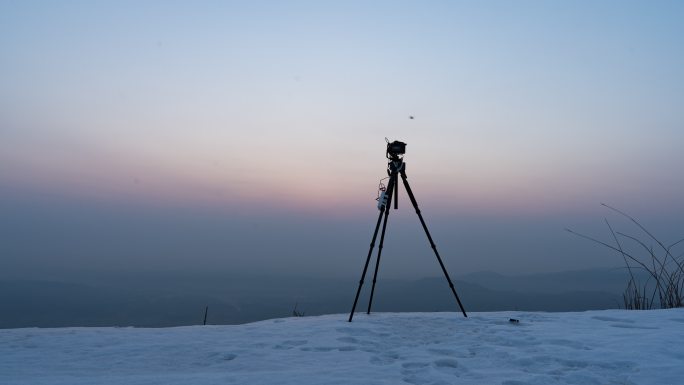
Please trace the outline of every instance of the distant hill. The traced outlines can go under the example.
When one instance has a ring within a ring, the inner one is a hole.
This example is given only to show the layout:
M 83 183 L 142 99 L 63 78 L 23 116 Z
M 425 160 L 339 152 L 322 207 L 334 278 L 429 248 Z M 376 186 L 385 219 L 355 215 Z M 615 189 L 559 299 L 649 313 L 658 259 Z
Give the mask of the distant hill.
M 78 282 L 60 282 L 33 280 L 0 281 L 0 328 L 36 326 L 46 327 L 65 326 L 170 326 L 198 324 L 202 322 L 205 306 L 209 306 L 208 322 L 215 324 L 235 324 L 291 315 L 294 306 L 307 315 L 314 315 L 349 312 L 358 283 L 356 279 L 338 279 L 234 275 L 217 273 L 209 275 L 147 273 L 123 275 L 112 274 Z M 480 272 L 456 277 L 454 284 L 467 311 L 529 310 L 548 311 L 568 311 L 617 308 L 627 275 L 623 271 L 602 269 L 513 276 L 508 276 L 490 272 Z M 458 307 L 443 276 L 415 280 L 378 279 L 373 307 L 373 311 L 457 311 Z M 365 311 L 372 281 L 368 277 L 356 311 Z
M 622 293 L 627 284 L 628 274 L 625 269 L 593 269 L 589 270 L 579 270 L 558 272 L 516 275 L 504 275 L 493 272 L 480 272 L 463 275 L 457 278 L 464 281 L 478 284 L 493 290 L 498 290 L 530 292 L 562 293 L 570 291 L 600 291 L 614 293 Z

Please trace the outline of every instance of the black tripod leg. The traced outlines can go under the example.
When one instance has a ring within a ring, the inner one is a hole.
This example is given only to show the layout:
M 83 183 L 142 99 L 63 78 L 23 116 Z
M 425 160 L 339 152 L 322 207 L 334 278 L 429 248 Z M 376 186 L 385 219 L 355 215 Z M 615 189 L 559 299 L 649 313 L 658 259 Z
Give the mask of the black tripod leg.
M 399 190 L 398 181 L 398 177 L 395 177 L 394 197 L 394 209 L 397 210 L 398 208 Z
M 379 214 L 370 246 L 370 247 L 364 267 L 363 271 L 356 294 L 352 309 L 351 310 L 348 321 L 351 322 L 357 305 L 358 300 L 367 271 L 372 254 L 382 218 L 383 218 L 383 214 L 387 209 L 384 207 L 382 207 Z
M 402 179 L 406 190 L 418 216 L 432 248 L 438 260 L 442 270 L 445 276 L 461 310 L 464 316 L 467 317 L 466 311 L 465 311 L 447 271 L 439 254 L 423 218 L 414 195 L 407 180 L 405 172 L 402 169 L 401 174 Z
M 398 176 L 397 176 L 396 172 L 391 175 L 390 180 L 387 191 L 388 201 L 387 200 L 386 210 L 384 214 L 384 220 L 381 235 L 378 251 L 374 275 L 373 277 L 372 286 L 370 297 L 368 305 L 367 314 L 370 314 L 374 293 L 380 261 L 383 247 L 387 223 L 392 201 L 392 198 L 395 187 L 396 188 Z

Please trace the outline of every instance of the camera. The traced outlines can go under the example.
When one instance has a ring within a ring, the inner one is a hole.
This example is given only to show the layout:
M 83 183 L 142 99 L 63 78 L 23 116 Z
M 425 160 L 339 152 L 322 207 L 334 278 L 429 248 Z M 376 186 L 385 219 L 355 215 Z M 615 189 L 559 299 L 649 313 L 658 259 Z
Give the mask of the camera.
M 394 141 L 392 142 L 387 144 L 387 150 L 386 155 L 388 159 L 390 159 L 395 160 L 400 159 L 400 155 L 404 155 L 405 153 L 406 143 L 399 141 Z

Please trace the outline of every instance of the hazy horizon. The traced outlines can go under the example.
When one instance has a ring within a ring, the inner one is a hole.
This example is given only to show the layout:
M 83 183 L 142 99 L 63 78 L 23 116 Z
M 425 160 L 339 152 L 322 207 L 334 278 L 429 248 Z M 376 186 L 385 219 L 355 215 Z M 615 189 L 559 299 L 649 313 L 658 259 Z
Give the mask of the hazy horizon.
M 335 277 L 280 274 L 257 272 L 247 274 L 228 271 L 126 271 L 85 271 L 47 275 L 58 279 L 23 278 L 0 279 L 0 328 L 87 326 L 119 326 L 162 327 L 198 324 L 203 321 L 204 311 L 208 309 L 208 324 L 236 324 L 292 316 L 295 309 L 307 316 L 349 313 L 358 283 L 358 276 Z M 519 275 L 515 276 L 486 272 L 451 275 L 464 307 L 468 312 L 514 310 L 541 311 L 579 311 L 620 308 L 628 274 L 624 269 L 595 269 L 589 270 Z M 373 302 L 375 312 L 460 312 L 444 276 L 418 277 L 398 279 L 381 274 L 378 279 Z M 358 310 L 366 310 L 369 298 L 369 284 L 360 298 Z M 636 271 L 639 280 L 645 281 L 648 277 Z

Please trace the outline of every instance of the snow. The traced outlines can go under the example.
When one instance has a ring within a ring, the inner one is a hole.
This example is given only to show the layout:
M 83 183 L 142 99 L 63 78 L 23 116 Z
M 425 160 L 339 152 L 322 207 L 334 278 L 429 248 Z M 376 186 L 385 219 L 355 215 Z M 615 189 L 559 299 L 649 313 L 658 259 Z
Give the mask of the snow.
M 569 313 L 510 312 L 470 313 L 467 319 L 457 313 L 357 313 L 350 324 L 345 314 L 270 320 L 243 325 L 197 326 L 152 329 L 136 328 L 98 328 L 10 329 L 0 330 L 0 384 L 365 384 L 682 384 L 684 378 L 684 309 L 630 311 L 612 310 Z M 520 319 L 519 323 L 509 322 L 509 318 Z

